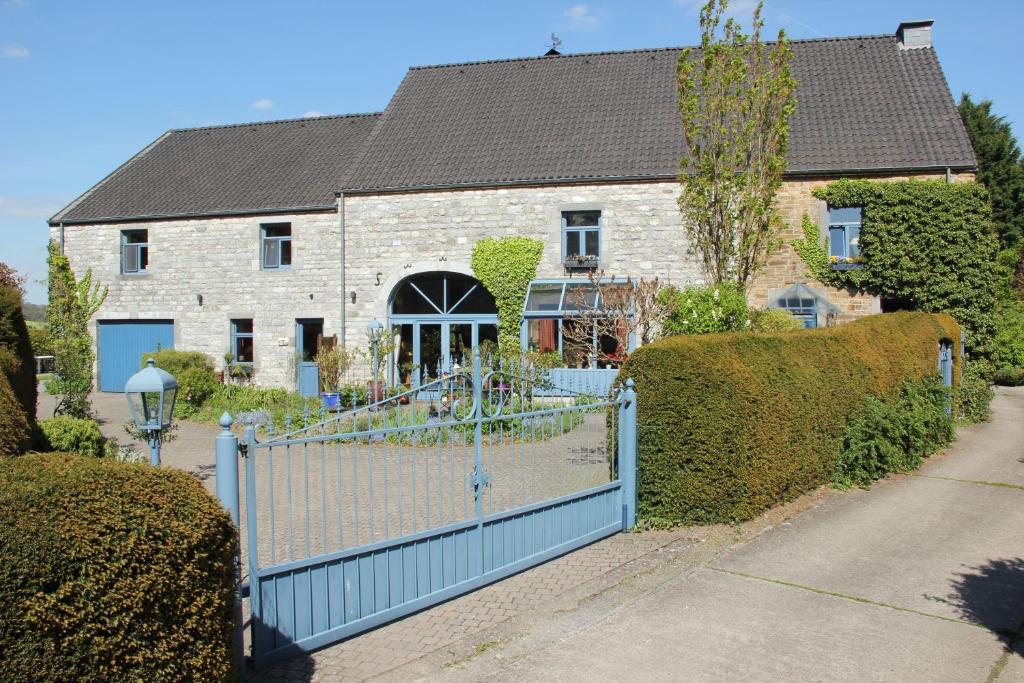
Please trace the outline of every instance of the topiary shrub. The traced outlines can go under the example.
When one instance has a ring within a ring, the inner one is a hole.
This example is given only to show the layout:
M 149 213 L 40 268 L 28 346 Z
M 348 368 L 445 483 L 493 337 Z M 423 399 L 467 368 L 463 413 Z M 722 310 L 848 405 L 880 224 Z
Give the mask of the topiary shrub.
M 1024 368 L 1003 368 L 996 371 L 994 375 L 994 383 L 999 386 L 1008 386 L 1013 387 L 1020 386 L 1024 386 Z
M 670 336 L 637 350 L 620 371 L 619 378 L 633 377 L 638 395 L 639 515 L 653 523 L 704 524 L 745 520 L 833 479 L 847 423 L 867 395 L 893 398 L 907 380 L 936 374 L 939 340 L 959 340 L 959 329 L 950 316 L 918 313 L 898 313 L 873 316 L 837 327 L 781 333 Z M 959 382 L 959 344 L 954 344 L 954 382 Z
M 743 291 L 734 283 L 726 282 L 716 286 L 689 286 L 682 290 L 669 286 L 662 289 L 658 296 L 659 302 L 668 312 L 662 324 L 662 332 L 666 335 L 715 333 L 741 330 L 747 325 L 748 311 Z
M 37 407 L 37 385 L 32 347 L 22 310 L 22 298 L 20 292 L 12 287 L 0 287 L 0 349 L 6 349 L 11 355 L 3 361 L 0 371 L 5 374 L 31 427 L 34 426 Z
M 139 365 L 140 369 L 146 367 L 147 361 L 151 358 L 155 361 L 155 365 L 169 373 L 177 378 L 187 370 L 193 368 L 207 370 L 213 377 L 214 369 L 214 363 L 210 356 L 204 353 L 196 351 L 180 351 L 172 349 L 162 349 L 146 353 L 141 356 Z
M 803 323 L 787 310 L 779 308 L 768 308 L 764 309 L 752 309 L 749 314 L 750 323 L 747 329 L 754 332 L 783 332 L 800 330 L 804 328 Z
M 868 395 L 849 419 L 844 432 L 842 449 L 833 478 L 833 483 L 841 487 L 859 486 L 864 487 L 892 472 L 907 472 L 917 468 L 924 458 L 950 442 L 954 435 L 953 425 L 946 413 L 950 398 L 950 391 L 937 376 L 907 381 L 896 400 L 884 400 Z
M 20 455 L 29 449 L 33 440 L 33 424 L 28 419 L 22 407 L 10 385 L 4 372 L 0 371 L 0 457 L 7 457 Z M 9 362 L 12 357 L 6 350 L 0 348 L 0 363 Z
M 0 677 L 8 683 L 36 681 L 224 681 L 235 679 L 232 639 L 235 597 L 234 549 L 238 538 L 229 516 L 193 477 L 184 472 L 62 454 L 31 455 L 0 462 Z
M 102 457 L 105 451 L 105 440 L 96 421 L 89 419 L 81 419 L 68 416 L 58 416 L 42 420 L 38 423 L 44 439 L 44 449 L 53 451 L 66 452 L 89 457 Z

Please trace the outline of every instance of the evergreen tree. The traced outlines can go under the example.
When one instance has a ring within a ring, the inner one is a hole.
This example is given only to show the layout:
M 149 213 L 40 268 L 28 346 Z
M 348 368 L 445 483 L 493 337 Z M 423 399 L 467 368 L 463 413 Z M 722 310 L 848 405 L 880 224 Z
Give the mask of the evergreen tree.
M 1024 235 L 1024 167 L 1021 160 L 1021 151 L 1006 119 L 991 113 L 992 101 L 986 100 L 976 103 L 972 101 L 969 94 L 963 92 L 959 106 L 959 111 L 967 130 L 978 160 L 978 179 L 989 190 L 993 211 L 993 221 L 1003 247 L 1019 247 L 1021 239 Z

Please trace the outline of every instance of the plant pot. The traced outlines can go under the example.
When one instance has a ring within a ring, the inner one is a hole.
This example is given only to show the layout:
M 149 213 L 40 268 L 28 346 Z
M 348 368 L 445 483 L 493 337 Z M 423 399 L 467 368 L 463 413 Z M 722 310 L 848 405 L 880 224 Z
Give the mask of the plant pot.
M 384 387 L 383 382 L 371 381 L 367 383 L 368 395 L 367 399 L 369 404 L 378 403 L 384 399 Z
M 335 411 L 339 409 L 341 395 L 340 393 L 328 392 L 321 393 L 322 406 L 328 410 Z

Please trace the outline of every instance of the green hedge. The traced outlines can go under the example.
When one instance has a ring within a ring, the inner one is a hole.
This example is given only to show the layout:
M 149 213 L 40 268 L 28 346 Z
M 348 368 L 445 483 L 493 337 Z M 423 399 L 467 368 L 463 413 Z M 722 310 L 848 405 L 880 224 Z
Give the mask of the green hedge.
M 32 347 L 22 308 L 22 296 L 16 288 L 0 286 L 0 348 L 9 352 L 0 363 L 0 370 L 6 377 L 31 428 L 34 428 L 37 406 L 37 385 Z
M 874 316 L 833 328 L 777 333 L 672 336 L 636 350 L 618 375 L 635 379 L 638 396 L 639 514 L 653 523 L 703 524 L 746 520 L 833 478 L 848 417 L 859 408 L 865 396 L 894 397 L 908 380 L 936 373 L 939 339 L 959 340 L 959 329 L 951 317 L 942 314 L 898 313 Z M 954 377 L 959 376 L 959 344 L 954 343 Z
M 180 351 L 172 349 L 162 349 L 142 354 L 139 364 L 140 369 L 145 367 L 151 357 L 154 361 L 156 366 L 176 377 L 182 374 L 188 369 L 195 368 L 206 370 L 214 374 L 214 362 L 207 354 L 196 351 Z
M 223 681 L 235 678 L 232 640 L 235 595 L 233 551 L 238 538 L 228 515 L 191 475 L 182 472 L 64 454 L 28 455 L 0 462 L 0 653 L 0 679 L 8 683 L 35 681 Z

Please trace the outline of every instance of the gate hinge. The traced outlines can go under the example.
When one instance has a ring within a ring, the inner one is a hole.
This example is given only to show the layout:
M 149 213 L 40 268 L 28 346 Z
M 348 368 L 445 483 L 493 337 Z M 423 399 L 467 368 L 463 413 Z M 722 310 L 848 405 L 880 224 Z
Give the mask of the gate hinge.
M 483 487 L 490 487 L 491 483 L 491 475 L 481 469 L 475 465 L 470 477 L 470 481 L 477 495 L 479 495 L 480 489 Z

